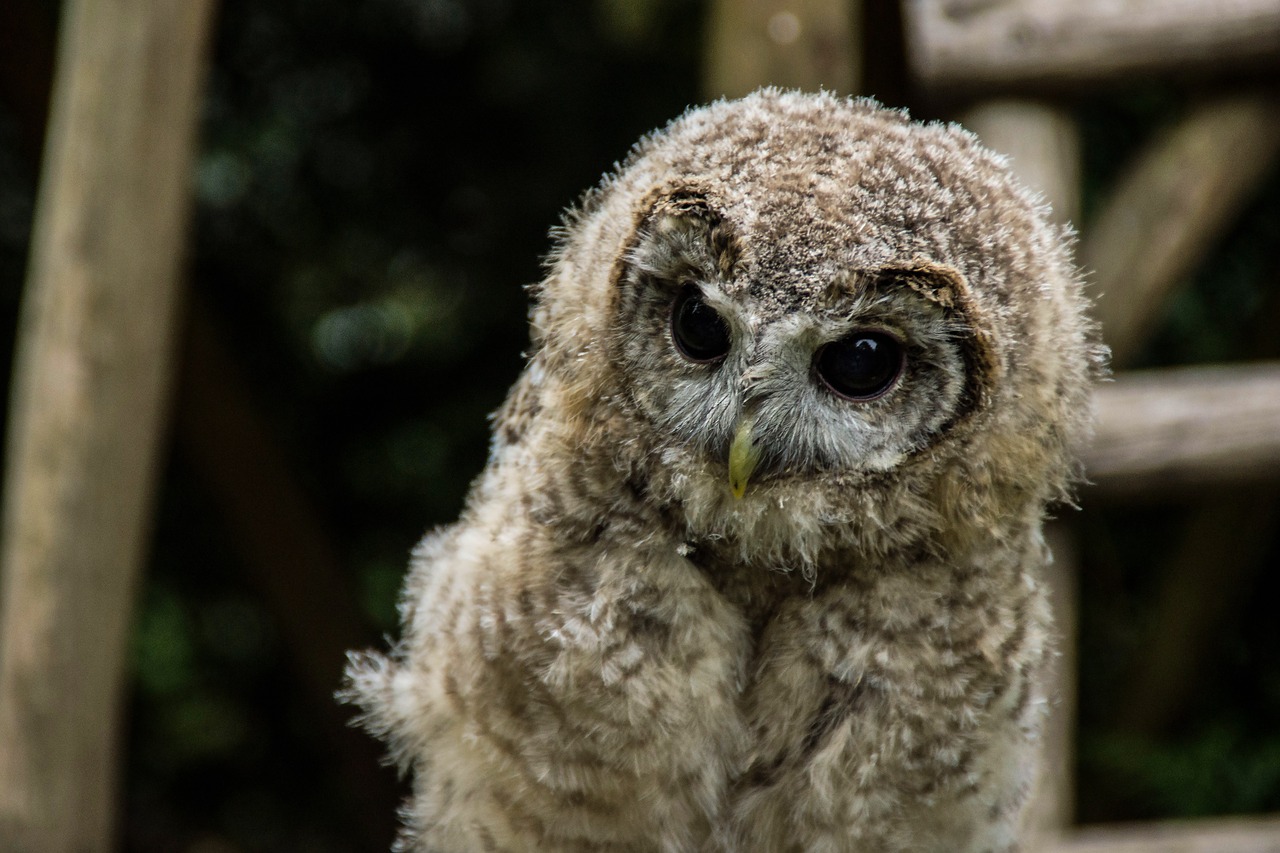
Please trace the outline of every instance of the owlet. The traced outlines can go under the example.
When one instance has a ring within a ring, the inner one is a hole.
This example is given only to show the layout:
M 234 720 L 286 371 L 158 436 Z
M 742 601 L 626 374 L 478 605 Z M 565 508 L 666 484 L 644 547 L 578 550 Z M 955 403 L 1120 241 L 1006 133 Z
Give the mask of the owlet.
M 415 550 L 401 604 L 404 637 L 389 654 L 353 654 L 345 693 L 414 781 L 401 847 L 413 851 L 1015 851 L 1036 762 L 1051 628 L 1041 571 L 1049 557 L 1041 532 L 1047 505 L 1066 497 L 1079 472 L 1074 452 L 1089 426 L 1089 386 L 1103 366 L 1065 234 L 996 157 L 958 126 L 915 123 L 870 101 L 770 90 L 691 111 L 646 139 L 566 216 L 534 300 L 529 362 L 495 418 L 491 454 L 458 522 L 428 535 Z

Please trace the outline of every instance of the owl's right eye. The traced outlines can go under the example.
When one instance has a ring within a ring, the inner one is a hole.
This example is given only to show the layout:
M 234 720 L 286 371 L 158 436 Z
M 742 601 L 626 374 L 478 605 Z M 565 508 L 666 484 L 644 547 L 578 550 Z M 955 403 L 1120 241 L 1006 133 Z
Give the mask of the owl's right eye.
M 874 331 L 861 331 L 822 346 L 816 354 L 814 364 L 817 375 L 824 385 L 841 397 L 853 401 L 868 401 L 878 398 L 889 390 L 901 375 L 905 362 L 902 343 L 886 333 Z
M 684 285 L 675 301 L 672 309 L 671 334 L 677 348 L 686 359 L 699 363 L 708 363 L 720 360 L 728 353 L 731 345 L 731 336 L 729 326 L 722 316 L 706 303 L 699 288 L 694 285 Z

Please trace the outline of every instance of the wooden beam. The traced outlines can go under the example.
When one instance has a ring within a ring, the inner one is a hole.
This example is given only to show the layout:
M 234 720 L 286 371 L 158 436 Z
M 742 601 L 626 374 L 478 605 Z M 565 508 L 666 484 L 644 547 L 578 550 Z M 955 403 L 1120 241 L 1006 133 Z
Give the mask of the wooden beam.
M 7 455 L 0 569 L 0 835 L 8 851 L 104 851 L 114 847 L 118 743 L 132 597 L 146 549 L 163 428 L 181 259 L 188 217 L 192 149 L 212 10 L 211 0 L 69 0 L 63 12 L 49 134 L 37 206 L 29 274 L 19 330 Z
M 1044 853 L 1280 853 L 1280 817 L 1238 817 L 1149 823 L 1125 826 L 1100 826 L 1081 829 L 1066 840 L 1054 845 L 1035 849 Z
M 1092 285 L 1097 296 L 1096 313 L 1117 365 L 1129 361 L 1147 337 L 1171 291 L 1191 274 L 1280 156 L 1280 100 L 1267 94 L 1237 96 L 1205 103 L 1190 111 L 1178 124 L 1154 140 L 1120 179 L 1103 209 L 1090 226 L 1080 247 L 1081 264 L 1093 274 Z
M 822 88 L 845 94 L 858 92 L 861 51 L 856 34 L 862 0 L 713 0 L 707 26 L 708 36 L 704 92 L 708 98 L 740 97 L 766 84 L 813 91 Z
M 1086 469 L 1096 491 L 1128 495 L 1208 484 L 1267 481 L 1280 476 L 1280 362 L 1265 362 L 1240 365 L 1182 368 L 1121 374 L 1097 390 L 1098 428 L 1092 445 L 1085 453 Z
M 908 55 L 913 74 L 920 84 L 931 89 L 986 89 L 1077 86 L 1086 82 L 1102 82 L 1138 73 L 1204 73 L 1244 67 L 1273 67 L 1280 56 L 1280 5 L 1273 0 L 1130 0 L 1121 4 L 1110 0 L 983 0 L 905 0 L 904 13 L 908 39 Z

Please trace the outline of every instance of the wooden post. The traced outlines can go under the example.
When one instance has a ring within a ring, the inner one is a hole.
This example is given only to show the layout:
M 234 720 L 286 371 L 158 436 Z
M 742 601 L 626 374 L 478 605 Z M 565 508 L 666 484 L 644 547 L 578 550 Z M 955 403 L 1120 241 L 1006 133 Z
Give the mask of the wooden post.
M 165 413 L 179 270 L 189 204 L 189 177 L 204 56 L 212 13 L 212 0 L 69 0 L 64 10 L 51 116 L 15 365 L 0 552 L 0 836 L 7 851 L 101 851 L 113 846 L 117 747 L 132 596 L 145 551 Z
M 1230 477 L 1232 468 L 1259 482 L 1209 482 L 1192 488 L 1206 499 L 1184 520 L 1168 565 L 1160 572 L 1157 592 L 1141 631 L 1120 696 L 1112 705 L 1112 725 L 1131 735 L 1159 738 L 1172 732 L 1203 688 L 1203 677 L 1217 636 L 1237 612 L 1259 574 L 1271 568 L 1265 556 L 1280 522 L 1280 492 L 1275 477 L 1280 474 L 1280 443 L 1276 442 L 1269 471 L 1264 459 L 1213 471 Z M 1280 276 L 1273 276 L 1273 285 L 1263 307 L 1250 322 L 1251 355 L 1268 359 L 1280 359 L 1280 341 L 1275 334 L 1280 314 Z M 1238 440 L 1240 434 L 1234 412 L 1221 413 L 1228 427 L 1220 433 L 1226 441 Z M 1280 410 L 1277 406 L 1271 434 L 1280 437 Z M 1280 396 L 1279 370 L 1270 397 Z
M 402 797 L 391 770 L 377 762 L 383 753 L 380 743 L 350 725 L 352 710 L 334 701 L 347 651 L 368 646 L 377 635 L 361 618 L 329 528 L 287 464 L 285 455 L 262 416 L 256 411 L 240 365 L 222 341 L 208 305 L 193 292 L 174 409 L 175 442 L 222 512 L 228 532 L 245 566 L 247 577 L 275 621 L 298 678 L 298 688 L 313 707 L 313 719 L 332 757 L 331 763 L 344 778 L 349 808 L 343 816 L 360 829 L 352 837 L 365 839 L 368 849 L 388 850 L 397 831 L 396 804 Z

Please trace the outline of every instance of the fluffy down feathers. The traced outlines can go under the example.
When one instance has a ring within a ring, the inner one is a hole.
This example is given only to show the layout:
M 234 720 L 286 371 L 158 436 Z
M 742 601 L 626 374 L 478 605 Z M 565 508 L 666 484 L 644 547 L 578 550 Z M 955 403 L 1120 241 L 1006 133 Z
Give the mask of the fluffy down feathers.
M 1040 532 L 1047 504 L 1068 495 L 1089 417 L 1089 383 L 1102 367 L 1064 235 L 975 138 L 955 126 L 921 125 L 871 102 L 769 90 L 690 112 L 647 139 L 567 217 L 535 301 L 530 361 L 496 418 L 492 455 L 457 524 L 429 535 L 415 551 L 402 602 L 403 638 L 391 653 L 352 656 L 347 694 L 415 781 L 402 848 L 438 851 L 505 850 L 1016 851 L 1020 817 L 1034 773 L 1050 624 L 1039 574 L 1048 557 Z M 900 342 L 904 366 L 888 390 L 872 399 L 840 399 L 814 374 L 821 347 L 869 328 Z M 672 299 L 691 286 L 724 323 L 733 343 L 715 362 L 690 362 L 671 341 Z M 745 421 L 764 449 L 759 469 L 740 501 L 728 489 L 728 444 Z

